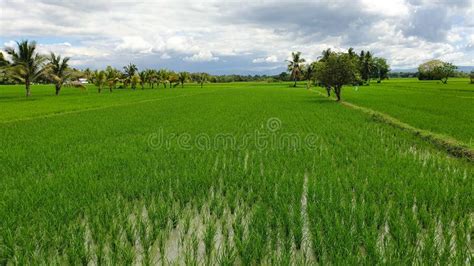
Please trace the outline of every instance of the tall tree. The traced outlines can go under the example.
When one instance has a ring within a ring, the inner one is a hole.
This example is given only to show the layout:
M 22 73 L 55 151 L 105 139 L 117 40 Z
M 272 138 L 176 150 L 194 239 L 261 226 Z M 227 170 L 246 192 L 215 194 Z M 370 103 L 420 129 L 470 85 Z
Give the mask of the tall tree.
M 442 65 L 435 67 L 434 71 L 434 75 L 440 78 L 438 79 L 441 80 L 443 84 L 447 84 L 447 81 L 449 77 L 454 75 L 454 73 L 457 68 L 457 66 L 456 66 L 451 63 L 447 62 L 443 62 Z
M 179 82 L 181 83 L 181 87 L 183 88 L 184 87 L 184 83 L 189 79 L 189 73 L 187 72 L 180 72 L 178 75 Z
M 158 75 L 159 83 L 163 83 L 165 89 L 169 81 L 170 72 L 166 69 L 161 69 L 158 71 Z
M 7 72 L 7 70 L 10 64 L 10 62 L 5 59 L 3 54 L 0 50 L 0 84 L 8 83 L 9 81 L 8 75 L 6 74 Z
M 327 60 L 332 53 L 331 49 L 329 48 L 325 50 L 323 50 L 322 55 L 319 61 L 319 62 L 323 62 L 327 61 Z M 331 90 L 331 86 L 327 84 L 320 80 L 319 82 L 324 86 L 327 92 L 328 97 L 330 97 Z M 318 64 L 314 64 L 314 66 L 315 70 L 316 70 L 322 66 Z
M 170 89 L 172 86 L 173 88 L 177 86 L 179 83 L 179 75 L 174 72 L 175 71 L 170 71 L 169 74 L 168 81 L 170 85 Z
M 133 90 L 135 90 L 137 85 L 141 82 L 140 77 L 140 76 L 136 74 L 134 75 L 130 78 L 130 83 Z
M 359 58 L 359 69 L 362 81 L 366 82 L 364 83 L 369 83 L 370 81 L 370 75 L 373 68 L 372 54 L 368 50 L 367 52 L 361 51 Z
M 46 58 L 36 52 L 36 44 L 34 41 L 30 42 L 27 40 L 25 40 L 20 42 L 16 42 L 17 46 L 17 51 L 13 48 L 9 47 L 4 50 L 11 56 L 12 63 L 9 69 L 9 74 L 12 78 L 17 80 L 25 84 L 26 94 L 27 97 L 31 95 L 30 87 L 32 82 L 36 81 L 40 77 L 44 74 L 45 70 L 46 70 L 45 65 Z
M 113 91 L 116 87 L 117 83 L 120 81 L 120 77 L 121 75 L 120 71 L 110 66 L 107 66 L 105 71 L 106 81 L 109 88 L 109 92 L 113 92 Z
M 304 78 L 307 81 L 306 86 L 308 90 L 311 86 L 311 84 L 313 77 L 315 64 L 308 64 L 303 67 L 303 71 L 302 71 Z
M 290 60 L 286 60 L 288 63 L 288 70 L 291 74 L 294 83 L 293 87 L 296 87 L 296 83 L 299 76 L 301 74 L 303 65 L 305 61 L 305 59 L 301 57 L 301 52 L 292 52 L 291 57 L 293 58 Z
M 377 78 L 377 83 L 380 83 L 383 79 L 387 79 L 388 78 L 388 74 L 390 70 L 390 68 L 385 58 L 375 57 L 373 59 L 373 64 L 372 75 L 370 75 L 374 78 Z
M 49 58 L 49 63 L 47 68 L 46 75 L 55 85 L 55 95 L 59 95 L 61 89 L 63 85 L 70 80 L 74 73 L 73 69 L 70 69 L 68 63 L 70 59 L 69 57 L 60 58 L 62 57 L 59 55 L 55 55 L 52 51 Z
M 142 70 L 144 71 L 139 72 L 140 81 L 141 89 L 143 90 L 148 79 L 148 73 L 150 73 L 146 70 Z
M 9 65 L 9 63 L 4 57 L 3 53 L 0 51 L 0 67 L 4 67 Z
M 205 83 L 209 80 L 210 76 L 209 74 L 203 72 L 201 73 L 193 73 L 192 75 L 192 79 L 199 84 L 202 89 L 204 83 Z
M 357 67 L 355 63 L 347 53 L 336 53 L 332 52 L 324 61 L 320 61 L 316 64 L 315 69 L 315 75 L 318 80 L 327 85 L 333 87 L 338 101 L 341 99 L 341 94 L 342 86 L 347 84 L 351 84 L 357 78 L 358 72 Z
M 104 86 L 107 82 L 107 79 L 106 72 L 102 70 L 97 70 L 91 73 L 91 79 L 93 83 L 97 88 L 98 89 L 98 93 L 102 93 L 101 92 Z
M 157 83 L 158 83 L 158 76 L 157 71 L 153 69 L 146 70 L 147 72 L 146 76 L 147 78 L 147 83 L 152 87 L 150 88 L 154 89 L 154 84 Z
M 135 75 L 138 70 L 137 66 L 135 64 L 129 63 L 128 65 L 123 67 L 124 75 L 124 83 L 125 89 L 131 82 L 131 80 L 134 75 Z

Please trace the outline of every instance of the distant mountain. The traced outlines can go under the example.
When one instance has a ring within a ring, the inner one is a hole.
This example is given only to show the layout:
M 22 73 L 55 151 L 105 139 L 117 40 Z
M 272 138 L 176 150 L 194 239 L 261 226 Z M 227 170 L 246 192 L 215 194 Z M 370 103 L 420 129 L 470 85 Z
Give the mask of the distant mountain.
M 417 68 L 409 68 L 405 69 L 392 69 L 391 71 L 392 73 L 397 72 L 412 73 L 417 72 Z M 474 71 L 474 66 L 458 66 L 457 72 L 458 71 L 469 73 L 472 71 Z
M 474 66 L 458 66 L 458 69 L 456 70 L 460 71 L 470 73 L 468 72 L 474 71 Z

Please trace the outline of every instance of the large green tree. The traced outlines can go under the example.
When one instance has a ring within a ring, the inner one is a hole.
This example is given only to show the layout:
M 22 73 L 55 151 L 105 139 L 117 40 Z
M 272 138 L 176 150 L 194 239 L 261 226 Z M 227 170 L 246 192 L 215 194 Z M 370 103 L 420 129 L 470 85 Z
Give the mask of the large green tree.
M 370 75 L 374 78 L 377 78 L 377 83 L 380 83 L 382 80 L 387 79 L 388 79 L 388 74 L 390 70 L 390 68 L 385 58 L 375 57 L 373 59 L 373 64 L 372 75 Z
M 294 83 L 293 87 L 296 87 L 296 83 L 300 75 L 301 75 L 305 59 L 301 57 L 301 52 L 292 52 L 291 57 L 293 58 L 290 60 L 286 60 L 288 63 L 288 70 L 291 74 L 292 80 L 293 78 Z
M 435 59 L 436 60 L 431 60 L 419 65 L 418 70 L 418 78 L 421 80 L 441 80 L 445 84 L 447 83 L 448 77 L 453 76 L 455 71 L 457 67 L 451 63 Z
M 37 53 L 36 48 L 36 44 L 34 41 L 30 42 L 27 40 L 17 42 L 17 49 L 10 47 L 6 48 L 5 50 L 11 57 L 12 62 L 9 68 L 8 73 L 12 78 L 17 80 L 25 84 L 26 94 L 27 97 L 31 95 L 31 91 L 30 89 L 31 83 L 35 81 L 39 78 L 44 74 L 46 69 L 45 67 L 46 57 Z
M 361 51 L 359 58 L 359 70 L 361 79 L 366 83 L 370 83 L 370 76 L 374 68 L 374 64 L 372 55 L 370 51 L 365 52 Z
M 337 98 L 337 101 L 340 101 L 341 97 L 341 91 L 343 85 L 352 84 L 356 80 L 358 73 L 357 66 L 355 62 L 348 53 L 339 53 L 331 52 L 326 58 L 325 60 L 321 60 L 315 64 L 315 75 L 317 79 L 324 84 L 333 88 Z
M 457 66 L 456 66 L 451 63 L 447 62 L 444 62 L 440 65 L 435 67 L 434 70 L 434 75 L 439 78 L 442 82 L 443 84 L 447 84 L 447 81 L 449 77 L 454 76 L 455 71 L 457 68 Z

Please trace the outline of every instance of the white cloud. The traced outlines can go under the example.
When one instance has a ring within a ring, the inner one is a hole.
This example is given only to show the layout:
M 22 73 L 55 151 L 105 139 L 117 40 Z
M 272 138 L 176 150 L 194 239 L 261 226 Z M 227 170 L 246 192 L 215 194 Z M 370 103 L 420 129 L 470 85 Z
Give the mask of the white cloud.
M 252 60 L 252 63 L 274 63 L 278 62 L 278 58 L 274 55 L 269 56 L 264 58 L 257 58 Z
M 172 58 L 169 54 L 165 53 L 161 55 L 160 58 L 163 59 L 168 60 L 166 59 L 171 59 Z
M 140 36 L 124 36 L 126 37 L 122 37 L 122 41 L 116 46 L 115 50 L 118 51 L 122 51 L 134 53 L 149 53 L 151 52 L 153 47 L 150 43 L 145 40 Z
M 214 57 L 212 53 L 209 51 L 200 51 L 200 52 L 191 56 L 185 57 L 183 59 L 184 61 L 193 62 L 205 62 L 214 61 L 218 61 L 219 59 L 218 57 Z
M 316 60 L 323 49 L 344 50 L 350 47 L 360 50 L 373 50 L 377 56 L 385 56 L 393 68 L 410 68 L 431 57 L 445 57 L 459 65 L 470 63 L 474 57 L 474 29 L 472 0 L 441 1 L 411 0 L 378 1 L 370 0 L 310 1 L 267 0 L 263 1 L 177 0 L 147 0 L 131 4 L 127 1 L 114 1 L 112 5 L 108 0 L 83 1 L 33 0 L 28 1 L 0 0 L 2 8 L 0 12 L 0 42 L 5 45 L 14 45 L 13 40 L 36 39 L 40 51 L 53 51 L 72 58 L 71 63 L 81 67 L 104 67 L 108 65 L 123 66 L 131 61 L 147 67 L 164 67 L 180 69 L 194 65 L 188 62 L 213 62 L 208 64 L 199 64 L 202 71 L 218 69 L 262 69 L 259 64 L 285 68 L 283 60 L 293 51 L 301 51 L 308 61 Z M 183 60 L 167 60 L 172 58 L 182 58 Z

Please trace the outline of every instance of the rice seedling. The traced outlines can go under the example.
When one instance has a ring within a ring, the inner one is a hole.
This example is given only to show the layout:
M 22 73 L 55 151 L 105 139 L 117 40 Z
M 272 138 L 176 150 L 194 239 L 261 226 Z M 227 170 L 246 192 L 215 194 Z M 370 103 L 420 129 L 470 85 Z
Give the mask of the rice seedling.
M 116 91 L 112 94 L 89 95 L 63 89 L 62 99 L 68 99 L 69 105 L 62 105 L 42 95 L 40 85 L 29 101 L 4 100 L 8 110 L 0 116 L 0 264 L 167 264 L 324 264 L 462 264 L 471 259 L 474 201 L 472 193 L 474 168 L 470 162 L 455 158 L 422 139 L 409 133 L 375 121 L 364 113 L 345 107 L 315 93 L 278 83 L 234 83 L 230 84 L 213 84 L 201 89 L 199 85 L 173 90 Z M 224 133 L 246 145 L 234 149 L 221 147 Z M 294 135 L 303 143 L 296 148 L 275 140 Z M 201 146 L 195 143 L 199 140 L 219 139 L 220 143 Z M 266 121 L 278 117 L 279 127 L 270 131 Z M 257 131 L 269 141 L 263 146 L 264 139 L 249 138 Z M 395 80 L 386 86 L 398 86 Z

